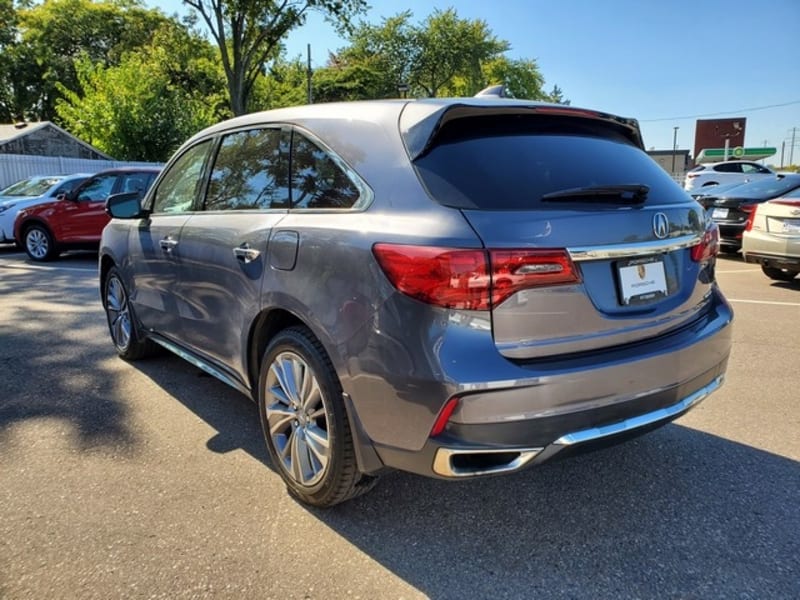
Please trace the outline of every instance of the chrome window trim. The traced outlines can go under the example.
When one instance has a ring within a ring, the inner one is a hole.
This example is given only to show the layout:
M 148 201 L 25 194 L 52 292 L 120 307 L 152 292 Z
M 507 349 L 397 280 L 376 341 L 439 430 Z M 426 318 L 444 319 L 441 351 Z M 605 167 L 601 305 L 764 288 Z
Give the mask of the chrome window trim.
M 639 256 L 643 255 L 665 253 L 694 246 L 700 243 L 703 238 L 699 235 L 690 235 L 661 241 L 650 241 L 631 244 L 574 247 L 566 249 L 572 260 L 576 262 L 613 259 Z

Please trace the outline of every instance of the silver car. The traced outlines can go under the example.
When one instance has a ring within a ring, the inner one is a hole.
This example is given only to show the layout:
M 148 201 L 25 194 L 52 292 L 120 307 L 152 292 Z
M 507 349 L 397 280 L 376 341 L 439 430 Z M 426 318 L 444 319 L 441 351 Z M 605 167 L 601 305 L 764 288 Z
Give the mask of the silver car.
M 370 489 L 380 473 L 389 467 L 448 480 L 509 473 L 571 452 L 624 439 L 669 422 L 697 404 L 722 384 L 731 345 L 732 310 L 714 281 L 718 231 L 702 210 L 645 152 L 636 121 L 595 111 L 516 100 L 487 98 L 380 101 L 296 107 L 238 117 L 200 132 L 180 148 L 141 202 L 130 194 L 109 198 L 107 208 L 114 218 L 102 234 L 99 270 L 101 295 L 115 349 L 124 359 L 137 359 L 161 345 L 256 400 L 271 459 L 293 495 L 310 505 L 331 506 Z

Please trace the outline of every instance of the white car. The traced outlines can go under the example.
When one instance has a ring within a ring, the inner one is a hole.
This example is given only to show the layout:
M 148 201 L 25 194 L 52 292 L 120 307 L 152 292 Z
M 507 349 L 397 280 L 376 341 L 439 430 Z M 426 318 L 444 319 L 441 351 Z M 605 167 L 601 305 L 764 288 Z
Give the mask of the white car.
M 800 187 L 781 197 L 758 205 L 754 213 L 748 221 L 743 235 L 742 252 L 746 262 L 760 264 L 765 275 L 771 279 L 781 281 L 792 281 L 800 272 Z
M 66 194 L 90 176 L 90 174 L 72 174 L 74 175 L 42 176 L 37 176 L 22 180 L 0 191 L 0 243 L 11 243 L 15 242 L 13 232 L 15 219 L 20 210 L 56 199 L 61 194 Z
M 684 190 L 689 191 L 706 186 L 739 183 L 744 183 L 775 174 L 771 169 L 754 162 L 738 160 L 730 160 L 725 162 L 701 164 L 688 172 L 684 184 Z

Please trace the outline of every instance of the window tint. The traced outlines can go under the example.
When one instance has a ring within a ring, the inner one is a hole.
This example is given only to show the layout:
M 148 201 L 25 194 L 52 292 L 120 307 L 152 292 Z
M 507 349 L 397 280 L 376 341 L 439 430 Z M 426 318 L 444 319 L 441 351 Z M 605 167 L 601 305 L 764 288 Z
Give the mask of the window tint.
M 429 151 L 414 161 L 418 173 L 433 198 L 441 204 L 458 208 L 498 210 L 554 209 L 553 203 L 542 203 L 541 198 L 547 193 L 583 187 L 625 184 L 644 184 L 650 188 L 646 203 L 685 202 L 686 196 L 664 170 L 644 152 L 611 127 L 565 118 L 532 117 L 521 118 L 515 117 L 479 117 L 457 120 L 445 126 Z M 581 202 L 571 201 L 570 206 L 579 207 Z
M 292 138 L 291 179 L 292 183 L 292 208 L 336 208 L 340 209 L 352 207 L 359 198 L 359 191 L 343 170 L 337 164 L 330 155 L 313 142 L 301 134 L 294 132 Z
M 724 163 L 713 166 L 713 169 L 718 172 L 731 173 L 740 173 L 742 169 L 740 164 L 736 163 Z
M 233 210 L 283 208 L 289 207 L 288 168 L 281 150 L 281 129 L 259 129 L 232 133 L 224 137 L 217 155 L 211 175 L 205 206 L 205 210 Z
M 190 211 L 201 186 L 201 178 L 205 161 L 211 147 L 211 141 L 205 141 L 190 148 L 174 162 L 160 182 L 153 201 L 153 213 L 170 213 Z
M 110 174 L 97 177 L 89 180 L 84 187 L 79 190 L 77 200 L 80 201 L 89 201 L 94 202 L 105 201 L 107 197 L 111 194 L 118 177 L 116 174 Z
M 120 190 L 121 193 L 134 192 L 138 192 L 144 195 L 152 181 L 154 174 L 150 173 L 128 173 L 123 176 L 123 181 Z

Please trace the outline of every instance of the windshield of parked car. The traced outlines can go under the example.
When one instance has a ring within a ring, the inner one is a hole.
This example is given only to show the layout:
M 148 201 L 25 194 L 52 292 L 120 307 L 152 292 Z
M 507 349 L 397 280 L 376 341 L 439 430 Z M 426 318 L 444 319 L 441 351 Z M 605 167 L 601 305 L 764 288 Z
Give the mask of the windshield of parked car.
M 656 162 L 613 127 L 592 120 L 545 117 L 515 117 L 485 117 L 461 119 L 448 124 L 438 133 L 430 150 L 414 161 L 418 174 L 434 199 L 443 205 L 466 209 L 501 210 L 553 210 L 553 194 L 579 188 L 592 189 L 635 185 L 647 187 L 646 204 L 685 202 L 688 196 Z M 582 192 L 583 205 L 600 200 Z M 570 197 L 569 206 L 575 208 L 581 205 L 580 199 Z M 614 198 L 607 197 L 608 203 L 614 204 Z
M 0 196 L 29 197 L 36 197 L 42 195 L 52 186 L 63 179 L 59 177 L 37 177 L 20 181 L 1 191 Z
M 783 194 L 800 186 L 800 175 L 779 175 L 775 177 L 770 177 L 738 186 L 728 194 L 721 194 L 717 197 L 756 198 L 772 198 Z

